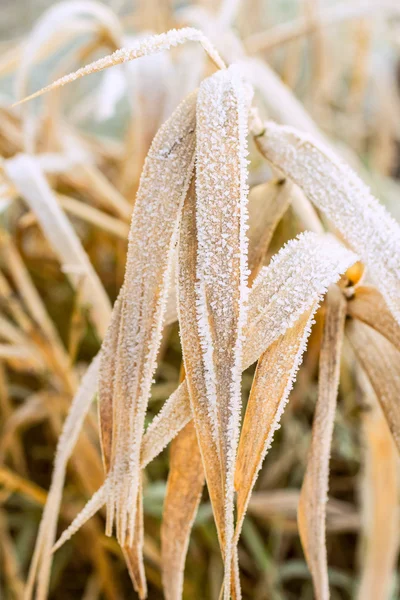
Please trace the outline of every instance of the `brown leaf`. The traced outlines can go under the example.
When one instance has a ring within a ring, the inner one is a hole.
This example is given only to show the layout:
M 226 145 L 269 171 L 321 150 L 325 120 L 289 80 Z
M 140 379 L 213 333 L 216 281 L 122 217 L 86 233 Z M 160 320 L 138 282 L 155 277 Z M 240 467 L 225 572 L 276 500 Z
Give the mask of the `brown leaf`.
M 164 592 L 166 600 L 179 600 L 182 596 L 184 565 L 192 526 L 199 504 L 204 484 L 204 472 L 195 429 L 193 421 L 185 426 L 171 444 L 170 457 L 170 468 L 165 499 L 161 532 L 162 574 Z
M 400 351 L 400 326 L 393 317 L 383 297 L 375 287 L 368 286 L 355 287 L 354 296 L 349 299 L 347 305 L 347 311 L 350 316 L 363 322 L 370 326 L 380 333 L 386 338 Z
M 252 187 L 249 194 L 249 232 L 248 230 L 249 243 L 248 262 L 251 273 L 249 277 L 249 285 L 251 285 L 262 266 L 275 229 L 288 207 L 290 203 L 289 185 L 283 180 L 274 180 Z
M 190 262 L 186 280 L 182 283 L 187 294 L 194 293 L 192 319 L 188 318 L 187 302 L 180 298 L 180 318 L 184 359 L 197 433 L 204 461 L 207 480 L 225 562 L 224 598 L 229 598 L 231 577 L 231 544 L 234 528 L 233 480 L 235 459 L 240 423 L 242 355 L 242 344 L 247 296 L 247 243 L 246 230 L 247 208 L 247 139 L 248 105 L 247 89 L 235 68 L 231 67 L 204 80 L 199 89 L 197 108 L 196 185 L 196 229 L 191 228 L 198 243 L 196 260 Z M 211 441 L 214 453 L 212 469 L 205 457 L 205 446 L 209 447 Z M 192 338 L 196 338 L 199 353 L 194 355 Z M 181 262 L 186 261 L 184 248 L 178 257 Z
M 195 143 L 195 116 L 196 96 L 195 92 L 184 100 L 169 119 L 160 129 L 154 139 L 145 163 L 133 213 L 130 233 L 118 337 L 114 341 L 116 352 L 109 354 L 108 366 L 103 359 L 102 369 L 110 375 L 110 379 L 100 381 L 99 394 L 101 401 L 104 393 L 106 405 L 110 403 L 110 380 L 112 386 L 113 428 L 111 450 L 109 480 L 111 484 L 107 489 L 107 533 L 111 532 L 113 522 L 116 517 L 117 536 L 122 546 L 133 543 L 140 465 L 140 456 L 144 422 L 162 329 L 171 264 L 182 207 L 193 172 Z M 115 322 L 119 317 L 116 312 L 111 327 L 116 329 Z
M 298 522 L 300 535 L 303 547 L 312 576 L 315 595 L 318 600 L 329 600 L 329 588 L 325 537 L 326 519 L 326 503 L 328 495 L 329 471 L 329 461 L 340 374 L 340 365 L 346 310 L 346 302 L 339 288 L 332 286 L 327 294 L 327 306 L 320 357 L 318 399 L 315 410 L 312 433 L 311 444 L 298 509 Z
M 374 600 L 380 598 L 384 599 L 390 597 L 395 574 L 396 563 L 399 547 L 399 508 L 398 504 L 399 482 L 399 461 L 397 448 L 394 444 L 384 416 L 376 400 L 374 393 L 368 384 L 365 388 L 368 409 L 362 413 L 364 440 L 364 469 L 362 487 L 363 542 L 362 546 L 363 564 L 360 583 L 357 596 L 358 600 Z
M 279 424 L 280 418 L 287 402 L 289 393 L 293 384 L 307 341 L 313 316 L 316 309 L 316 304 L 303 314 L 293 327 L 289 329 L 274 342 L 261 356 L 258 363 L 246 410 L 239 446 L 235 478 L 235 488 L 237 492 L 237 522 L 235 534 L 236 541 L 239 537 L 250 496 L 263 461 L 272 441 L 273 435 Z
M 365 371 L 378 398 L 398 449 L 400 450 L 400 406 L 399 402 L 400 392 L 400 352 L 386 339 L 379 333 L 361 321 L 351 320 L 346 327 L 346 331 L 357 358 Z

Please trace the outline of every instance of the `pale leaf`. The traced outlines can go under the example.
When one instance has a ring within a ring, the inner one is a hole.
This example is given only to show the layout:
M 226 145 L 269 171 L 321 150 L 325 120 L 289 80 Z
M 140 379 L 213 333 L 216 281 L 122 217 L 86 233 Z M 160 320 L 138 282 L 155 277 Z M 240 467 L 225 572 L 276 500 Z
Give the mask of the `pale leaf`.
M 185 99 L 155 136 L 144 166 L 131 223 L 118 338 L 113 341 L 116 346 L 115 356 L 110 355 L 109 366 L 104 360 L 102 367 L 109 373 L 114 372 L 113 380 L 104 382 L 99 388 L 100 400 L 104 394 L 110 404 L 110 383 L 112 387 L 112 436 L 107 507 L 107 530 L 108 534 L 116 515 L 117 536 L 122 546 L 133 543 L 135 517 L 140 469 L 140 451 L 146 410 L 159 347 L 168 289 L 169 277 L 182 207 L 193 171 L 195 143 L 195 116 L 196 94 L 192 94 Z M 111 327 L 117 329 L 113 321 Z
M 332 286 L 327 295 L 327 305 L 320 356 L 319 371 L 318 397 L 314 416 L 310 449 L 298 507 L 298 519 L 299 531 L 303 547 L 313 579 L 314 590 L 317 600 L 329 600 L 329 589 L 325 535 L 326 519 L 326 504 L 328 496 L 329 472 L 329 462 L 340 374 L 340 366 L 346 310 L 346 302 L 339 288 Z
M 381 292 L 395 317 L 400 323 L 400 227 L 381 204 L 374 198 L 367 187 L 358 176 L 321 142 L 295 129 L 266 122 L 262 133 L 256 139 L 259 149 L 266 158 L 296 183 L 304 191 L 306 195 L 328 218 L 367 266 L 374 283 Z
M 58 88 L 87 75 L 101 71 L 112 66 L 120 64 L 145 56 L 157 53 L 171 48 L 189 41 L 194 41 L 199 42 L 218 68 L 223 69 L 225 65 L 217 52 L 201 31 L 189 27 L 177 30 L 173 29 L 165 33 L 153 36 L 149 36 L 145 40 L 141 40 L 133 46 L 129 48 L 122 48 L 113 53 L 79 69 L 75 72 L 68 75 L 64 76 L 48 86 L 25 98 L 18 103 L 24 102 L 37 97 L 47 92 Z
M 109 473 L 112 447 L 113 413 L 112 399 L 118 340 L 120 325 L 122 304 L 124 292 L 123 286 L 114 306 L 111 322 L 102 345 L 99 384 L 102 389 L 102 393 L 99 402 L 100 437 L 103 461 L 106 473 Z M 144 571 L 143 556 L 143 537 L 144 533 L 143 512 L 143 501 L 141 487 L 141 483 L 139 483 L 135 521 L 134 537 L 132 546 L 123 548 L 123 553 L 134 588 L 142 599 L 147 596 L 147 585 Z
M 4 162 L 5 172 L 16 188 L 21 196 L 28 204 L 36 216 L 46 238 L 60 260 L 72 285 L 79 288 L 84 302 L 89 307 L 92 320 L 101 338 L 105 335 L 106 328 L 110 320 L 111 308 L 109 300 L 99 278 L 82 246 L 80 241 L 71 224 L 61 209 L 55 196 L 35 159 L 27 155 L 21 154 Z
M 25 594 L 26 600 L 32 597 L 35 580 L 39 580 L 36 595 L 37 600 L 44 600 L 47 596 L 52 559 L 51 550 L 55 540 L 57 521 L 60 509 L 67 463 L 71 455 L 84 421 L 96 392 L 100 360 L 101 356 L 97 355 L 89 367 L 73 400 L 58 443 L 51 483 L 37 538 L 34 552 L 30 567 Z
M 248 262 L 251 273 L 249 276 L 249 285 L 250 285 L 263 265 L 268 248 L 277 225 L 286 211 L 290 203 L 289 185 L 284 180 L 275 180 L 255 186 L 250 189 L 248 210 L 249 214 L 249 228 L 248 235 L 249 239 Z
M 169 443 L 192 418 L 192 413 L 190 405 L 186 381 L 184 381 L 170 397 L 165 402 L 159 413 L 154 417 L 143 438 L 141 453 L 141 467 L 145 468 Z
M 98 401 L 100 442 L 104 467 L 107 474 L 109 470 L 112 445 L 113 413 L 112 401 L 118 340 L 121 316 L 124 288 L 122 288 L 113 308 L 112 316 L 101 348 L 99 376 L 99 390 L 101 390 Z
M 218 450 L 216 446 L 211 428 L 208 407 L 205 401 L 207 394 L 203 364 L 199 359 L 202 355 L 201 341 L 196 326 L 197 321 L 196 306 L 196 277 L 197 241 L 194 180 L 184 206 L 179 244 L 178 279 L 178 312 L 186 377 L 173 396 L 176 402 L 189 401 L 189 388 L 191 405 L 190 418 L 194 414 L 195 424 L 214 513 L 218 533 L 220 537 L 221 547 L 224 543 L 223 532 L 224 510 L 224 499 L 221 487 L 221 474 Z M 157 424 L 159 428 L 162 421 L 160 419 Z M 196 381 L 195 386 L 191 383 Z
M 197 238 L 196 282 L 192 276 L 187 279 L 189 286 L 194 282 L 197 319 L 189 323 L 186 311 L 180 310 L 180 320 L 186 322 L 181 331 L 185 365 L 191 363 L 187 373 L 201 451 L 208 442 L 203 435 L 205 423 L 210 428 L 219 463 L 219 479 L 210 479 L 206 468 L 206 477 L 212 500 L 215 494 L 211 489 L 217 486 L 224 503 L 224 514 L 221 522 L 219 512 L 221 508 L 213 503 L 225 562 L 225 599 L 230 595 L 230 547 L 233 534 L 233 474 L 239 429 L 241 398 L 240 388 L 241 376 L 242 335 L 247 297 L 247 239 L 246 235 L 247 203 L 247 147 L 248 91 L 233 66 L 214 75 L 201 83 L 197 105 L 196 185 L 196 216 Z M 197 325 L 196 334 L 201 350 L 201 366 L 195 364 L 190 340 Z M 181 252 L 179 260 L 186 260 Z
M 147 586 L 144 568 L 143 556 L 144 534 L 143 509 L 143 502 L 142 485 L 140 481 L 140 485 L 137 497 L 137 506 L 135 523 L 134 542 L 132 547 L 124 547 L 122 550 L 134 588 L 138 594 L 140 599 L 141 600 L 147 597 Z
M 77 516 L 69 526 L 62 534 L 53 547 L 53 553 L 58 549 L 76 533 L 83 525 L 103 507 L 106 501 L 107 488 L 107 484 L 105 484 L 96 491 L 80 513 Z

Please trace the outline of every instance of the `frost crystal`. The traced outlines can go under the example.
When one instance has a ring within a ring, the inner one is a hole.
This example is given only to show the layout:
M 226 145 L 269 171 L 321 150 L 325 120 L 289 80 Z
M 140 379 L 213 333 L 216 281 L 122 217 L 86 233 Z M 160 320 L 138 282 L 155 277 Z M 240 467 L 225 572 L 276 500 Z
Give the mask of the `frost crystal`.
M 368 267 L 375 284 L 380 289 L 395 317 L 400 323 L 400 227 L 372 195 L 367 187 L 353 171 L 320 142 L 294 128 L 281 126 L 268 122 L 262 135 L 256 139 L 263 155 L 301 187 L 310 200 L 327 216 Z
M 248 101 L 247 88 L 233 66 L 206 79 L 200 87 L 197 104 L 196 187 L 196 221 L 198 240 L 196 293 L 198 328 L 202 351 L 209 417 L 215 442 L 219 453 L 225 500 L 225 598 L 230 596 L 230 543 L 233 533 L 233 474 L 239 428 L 241 401 L 240 385 L 241 379 L 242 335 L 247 297 L 247 180 L 247 141 Z
M 202 32 L 194 28 L 187 27 L 178 30 L 174 29 L 162 34 L 150 36 L 143 40 L 140 40 L 130 48 L 122 48 L 117 50 L 112 54 L 104 57 L 81 68 L 74 72 L 64 76 L 37 92 L 22 100 L 22 102 L 32 99 L 47 92 L 70 83 L 80 78 L 116 65 L 118 65 L 142 57 L 161 52 L 190 41 L 199 42 L 216 66 L 221 69 L 225 69 L 225 64 L 214 47 Z
M 140 471 L 140 453 L 145 414 L 155 367 L 167 294 L 169 274 L 179 223 L 182 206 L 193 171 L 195 143 L 195 111 L 196 95 L 192 94 L 178 107 L 172 116 L 156 135 L 146 160 L 132 218 L 120 317 L 116 310 L 111 324 L 111 351 L 106 353 L 103 362 L 104 370 L 112 380 L 101 379 L 99 393 L 102 406 L 109 407 L 112 402 L 112 435 L 109 479 L 110 484 L 107 488 L 107 533 L 111 532 L 113 520 L 116 516 L 117 535 L 121 545 L 132 544 L 134 535 L 134 527 Z

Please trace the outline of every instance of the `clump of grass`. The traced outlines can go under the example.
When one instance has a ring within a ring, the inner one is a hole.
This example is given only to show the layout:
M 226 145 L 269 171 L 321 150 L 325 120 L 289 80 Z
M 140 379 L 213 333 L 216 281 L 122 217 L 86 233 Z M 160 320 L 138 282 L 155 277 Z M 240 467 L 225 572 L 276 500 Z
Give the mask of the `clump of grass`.
M 365 372 L 364 389 L 377 398 L 397 448 L 400 440 L 400 419 L 398 410 L 400 331 L 400 227 L 350 167 L 336 153 L 307 114 L 264 63 L 246 58 L 239 38 L 225 49 L 228 67 L 207 35 L 190 26 L 143 38 L 79 69 L 19 101 L 31 100 L 80 79 L 123 64 L 118 85 L 129 89 L 129 67 L 134 59 L 154 60 L 157 53 L 177 47 L 184 58 L 188 42 L 199 42 L 209 60 L 200 55 L 199 87 L 184 97 L 150 139 L 137 122 L 133 132 L 146 149 L 141 175 L 126 181 L 129 158 L 118 145 L 62 126 L 53 105 L 49 114 L 60 129 L 47 150 L 44 125 L 35 138 L 45 150 L 33 154 L 29 111 L 20 115 L 26 143 L 17 140 L 19 154 L 3 159 L 2 177 L 9 204 L 22 198 L 32 213 L 26 225 L 26 215 L 10 211 L 8 229 L 14 236 L 21 221 L 27 231 L 39 225 L 54 267 L 73 291 L 69 340 L 61 339 L 49 313 L 53 298 L 43 300 L 9 234 L 2 234 L 5 276 L 0 281 L 5 310 L 0 358 L 10 369 L 35 376 L 38 390 L 13 414 L 6 390 L 2 408 L 14 430 L 36 418 L 48 419 L 59 440 L 50 484 L 23 597 L 45 599 L 49 594 L 53 555 L 86 523 L 95 574 L 86 594 L 121 597 L 106 548 L 123 554 L 132 583 L 140 598 L 147 597 L 147 577 L 160 584 L 144 558 L 159 566 L 165 598 L 175 600 L 182 597 L 189 540 L 206 483 L 223 564 L 221 587 L 216 594 L 225 599 L 242 597 L 239 548 L 241 532 L 271 579 L 270 559 L 250 525 L 243 527 L 256 481 L 280 423 L 317 318 L 321 325 L 321 343 L 313 343 L 319 367 L 317 400 L 304 479 L 298 502 L 298 527 L 316 598 L 330 598 L 326 541 L 329 465 L 342 359 L 346 373 L 361 366 Z M 145 531 L 146 470 L 171 442 L 168 478 L 163 503 L 160 551 Z M 149 407 L 157 366 L 162 367 L 169 327 L 178 321 L 181 350 L 180 381 L 151 421 Z M 369 539 L 361 589 L 372 588 L 375 594 L 388 594 L 399 538 L 392 534 L 385 555 L 383 575 Z M 72 457 L 78 484 L 90 498 L 80 511 L 66 511 L 71 523 L 57 540 L 57 528 L 68 461 Z M 378 406 L 374 404 L 377 420 L 365 419 L 371 466 L 380 450 L 371 430 L 383 438 L 391 458 L 388 484 L 392 499 L 398 484 L 396 458 Z M 87 319 L 92 332 L 90 355 L 99 350 L 81 380 L 73 365 Z M 89 257 L 65 211 L 98 229 Z M 290 212 L 310 230 L 282 240 L 276 232 Z M 106 282 L 110 268 L 99 275 L 101 246 L 114 245 L 116 282 Z M 225 2 L 214 28 L 233 36 L 228 23 L 235 13 L 235 3 Z M 275 109 L 290 126 L 264 120 L 255 92 L 261 87 L 266 107 Z M 10 457 L 17 470 L 24 472 L 22 444 L 11 432 Z M 246 402 L 242 404 L 242 373 L 257 361 Z M 36 501 L 41 495 L 30 483 L 6 479 Z M 371 536 L 375 536 L 382 498 L 373 498 Z M 113 49 L 121 33 L 116 23 L 102 34 Z M 116 535 L 117 545 L 102 538 L 97 513 L 105 509 L 105 536 Z M 42 44 L 58 13 L 55 8 L 51 20 L 36 32 Z M 251 169 L 258 161 L 261 184 L 249 186 Z M 272 84 L 271 98 L 256 81 L 256 73 Z M 127 229 L 131 200 L 133 208 L 126 248 L 119 245 Z M 104 25 L 102 8 L 84 8 Z M 106 288 L 120 289 L 112 310 Z M 62 410 L 51 405 L 51 397 L 61 398 Z M 98 427 L 91 408 L 96 398 L 98 406 Z M 396 502 L 390 502 L 390 515 L 395 522 Z M 20 575 L 8 578 L 20 590 Z M 66 404 L 74 396 L 61 431 Z M 127 199 L 119 189 L 131 190 Z M 40 237 L 34 229 L 33 246 Z M 274 176 L 267 178 L 267 163 Z M 110 244 L 110 234 L 120 239 Z M 69 5 L 60 5 L 61 16 Z

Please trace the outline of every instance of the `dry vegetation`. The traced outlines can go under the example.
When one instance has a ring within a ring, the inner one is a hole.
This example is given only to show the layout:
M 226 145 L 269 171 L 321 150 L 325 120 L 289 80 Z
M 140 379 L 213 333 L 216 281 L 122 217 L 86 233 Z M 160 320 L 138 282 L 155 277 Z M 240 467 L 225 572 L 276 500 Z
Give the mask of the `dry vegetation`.
M 52 5 L 23 36 L 3 43 L 0 59 L 0 417 L 0 591 L 9 599 L 120 599 L 124 598 L 211 599 L 391 600 L 398 597 L 400 400 L 400 228 L 395 217 L 399 215 L 399 93 L 397 80 L 400 12 L 395 3 L 238 0 L 183 2 L 160 0 L 106 3 L 70 0 Z

